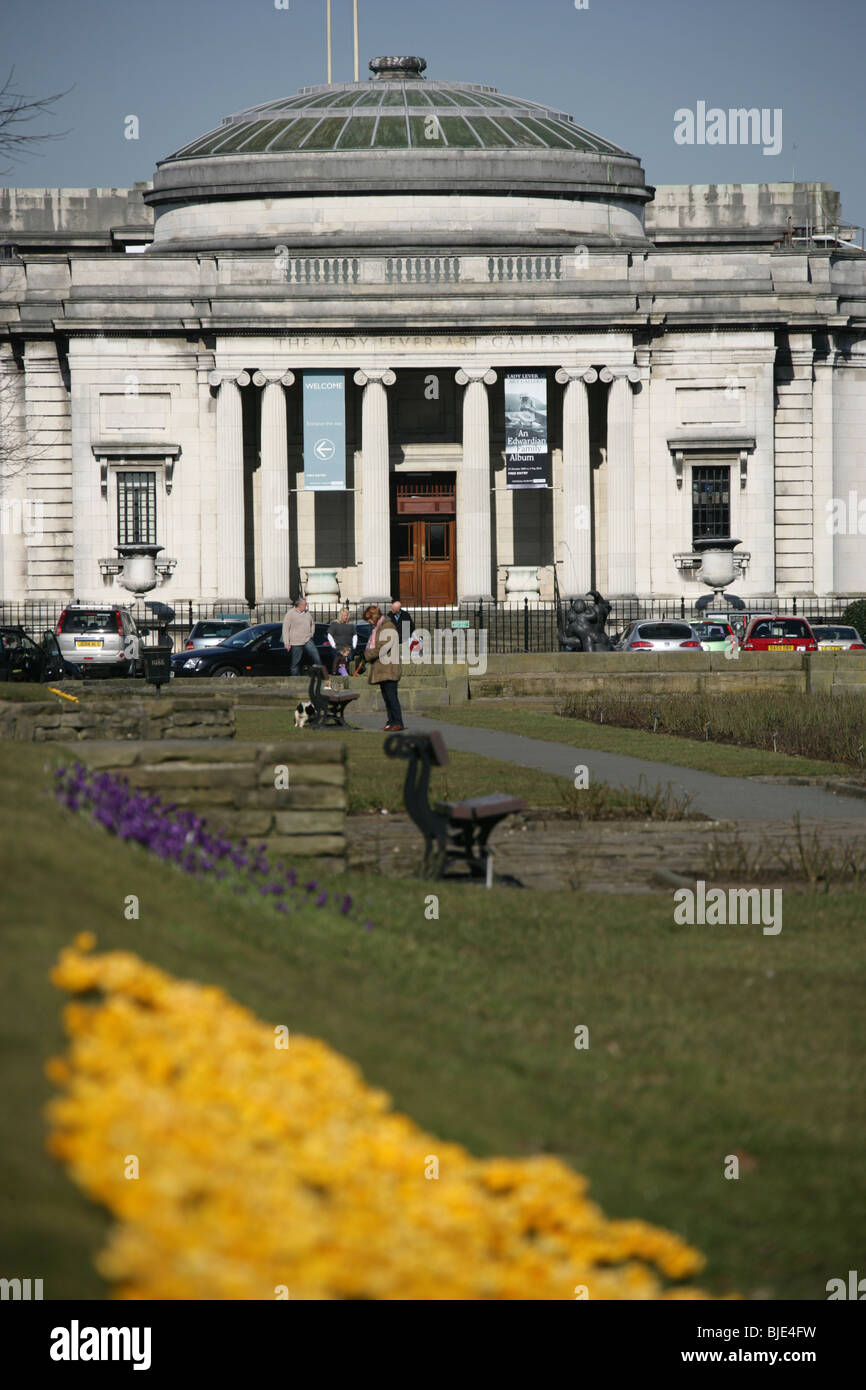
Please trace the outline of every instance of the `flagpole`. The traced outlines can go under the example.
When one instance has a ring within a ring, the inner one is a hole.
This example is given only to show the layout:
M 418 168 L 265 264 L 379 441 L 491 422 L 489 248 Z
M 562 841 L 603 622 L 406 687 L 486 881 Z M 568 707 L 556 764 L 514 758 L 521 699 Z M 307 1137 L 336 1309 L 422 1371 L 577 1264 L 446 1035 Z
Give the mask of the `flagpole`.
M 359 23 L 358 0 L 353 0 L 354 20 L 354 80 L 357 84 L 360 80 L 359 49 Z
M 327 81 L 329 85 L 332 83 L 333 74 L 332 69 L 332 7 L 331 0 L 327 0 L 326 8 L 327 18 Z

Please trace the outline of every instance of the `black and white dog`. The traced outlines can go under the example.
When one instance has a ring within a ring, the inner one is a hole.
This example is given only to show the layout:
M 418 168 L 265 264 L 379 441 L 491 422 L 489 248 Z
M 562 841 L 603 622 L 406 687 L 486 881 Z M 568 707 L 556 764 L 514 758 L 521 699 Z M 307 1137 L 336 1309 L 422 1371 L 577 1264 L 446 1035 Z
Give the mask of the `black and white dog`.
M 294 713 L 295 728 L 299 729 L 310 723 L 316 714 L 315 706 L 309 702 L 299 702 Z

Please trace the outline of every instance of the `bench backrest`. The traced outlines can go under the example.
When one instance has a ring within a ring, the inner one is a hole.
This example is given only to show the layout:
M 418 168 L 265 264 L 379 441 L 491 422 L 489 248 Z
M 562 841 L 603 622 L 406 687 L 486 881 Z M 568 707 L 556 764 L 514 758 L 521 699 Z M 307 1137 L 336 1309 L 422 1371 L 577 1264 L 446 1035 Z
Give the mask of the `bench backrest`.
M 432 766 L 442 767 L 449 764 L 449 756 L 443 735 L 436 730 L 428 734 L 413 733 L 407 734 L 392 734 L 385 740 L 384 749 L 386 756 L 393 758 L 397 757 L 410 759 L 427 766 L 428 770 Z
M 403 733 L 392 733 L 384 741 L 384 751 L 387 757 L 404 759 L 407 764 L 404 788 L 404 804 L 410 816 L 426 835 L 443 833 L 446 821 L 430 807 L 428 796 L 431 767 L 447 765 L 449 760 L 446 746 L 442 734 L 435 731 L 429 734 Z
M 449 762 L 449 757 L 442 733 L 435 731 L 426 736 L 429 747 L 429 751 L 431 762 L 437 766 L 446 766 Z
M 320 702 L 321 697 L 320 693 L 324 676 L 327 674 L 321 665 L 317 665 L 310 668 L 309 695 L 310 700 L 317 704 Z

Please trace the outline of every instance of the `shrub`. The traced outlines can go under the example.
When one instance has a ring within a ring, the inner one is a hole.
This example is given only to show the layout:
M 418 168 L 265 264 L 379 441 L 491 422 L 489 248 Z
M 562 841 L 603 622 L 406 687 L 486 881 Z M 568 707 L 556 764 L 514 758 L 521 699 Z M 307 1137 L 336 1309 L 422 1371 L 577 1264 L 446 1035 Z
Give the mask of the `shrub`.
M 862 636 L 866 635 L 866 598 L 861 598 L 856 600 L 845 609 L 842 620 L 846 624 L 854 626 Z
M 828 693 L 805 694 L 762 692 L 759 700 L 750 694 L 680 694 L 654 697 L 652 702 L 630 699 L 606 700 L 604 719 L 607 724 L 652 731 L 657 713 L 659 732 L 703 740 L 707 738 L 707 724 L 711 741 L 773 751 L 775 732 L 777 752 L 846 764 L 862 769 L 862 751 L 866 745 L 866 696 L 854 694 L 841 699 Z M 556 710 L 562 717 L 598 721 L 598 707 L 582 696 L 569 695 Z

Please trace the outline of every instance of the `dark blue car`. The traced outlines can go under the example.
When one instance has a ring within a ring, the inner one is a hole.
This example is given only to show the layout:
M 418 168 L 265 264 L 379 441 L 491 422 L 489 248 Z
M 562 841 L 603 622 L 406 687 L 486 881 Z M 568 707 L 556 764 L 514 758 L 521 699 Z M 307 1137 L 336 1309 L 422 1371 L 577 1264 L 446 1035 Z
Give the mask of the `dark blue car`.
M 224 678 L 246 677 L 255 678 L 273 676 L 285 677 L 290 675 L 290 654 L 283 645 L 281 623 L 268 623 L 247 628 L 214 647 L 178 653 L 172 656 L 172 674 L 176 677 L 199 677 L 210 676 Z M 327 640 L 327 624 L 316 624 L 313 639 L 321 658 L 321 663 L 330 673 L 334 653 Z M 312 663 L 305 651 L 302 655 L 300 670 L 301 675 L 309 673 Z
M 44 634 L 41 645 L 32 639 L 21 625 L 0 625 L 0 681 L 29 682 L 43 682 L 81 678 L 81 672 L 63 657 L 55 634 L 48 632 Z

